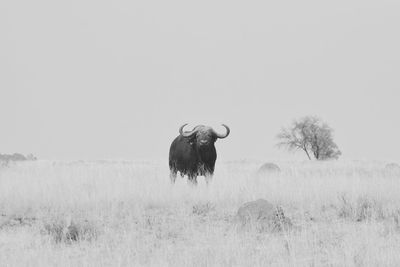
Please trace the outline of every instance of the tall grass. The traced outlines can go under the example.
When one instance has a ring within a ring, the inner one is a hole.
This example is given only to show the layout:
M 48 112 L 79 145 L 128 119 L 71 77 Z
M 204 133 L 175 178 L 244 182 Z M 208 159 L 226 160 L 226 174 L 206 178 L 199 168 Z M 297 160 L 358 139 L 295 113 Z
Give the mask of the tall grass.
M 207 187 L 202 177 L 198 177 L 199 185 L 194 188 L 178 177 L 175 185 L 170 185 L 168 169 L 164 161 L 110 161 L 82 162 L 39 161 L 15 165 L 0 169 L 0 266 L 124 266 L 128 265 L 177 266 L 264 266 L 268 265 L 319 266 L 323 265 L 338 266 L 400 266 L 400 173 L 385 171 L 383 162 L 350 161 L 346 162 L 277 162 L 282 172 L 268 175 L 257 175 L 256 171 L 263 162 L 251 161 L 219 162 L 212 183 Z M 282 207 L 295 226 L 291 231 L 279 233 L 241 231 L 235 226 L 234 217 L 241 203 L 262 198 Z

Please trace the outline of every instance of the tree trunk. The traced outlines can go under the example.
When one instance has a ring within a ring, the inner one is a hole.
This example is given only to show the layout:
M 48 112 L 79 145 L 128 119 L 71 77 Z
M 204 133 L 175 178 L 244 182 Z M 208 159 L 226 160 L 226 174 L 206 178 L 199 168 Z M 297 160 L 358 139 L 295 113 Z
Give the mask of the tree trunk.
M 306 148 L 304 149 L 303 149 L 307 155 L 310 161 L 311 159 L 311 158 Z
M 315 158 L 318 160 L 319 160 L 320 156 L 320 150 L 319 146 L 316 146 L 314 153 Z

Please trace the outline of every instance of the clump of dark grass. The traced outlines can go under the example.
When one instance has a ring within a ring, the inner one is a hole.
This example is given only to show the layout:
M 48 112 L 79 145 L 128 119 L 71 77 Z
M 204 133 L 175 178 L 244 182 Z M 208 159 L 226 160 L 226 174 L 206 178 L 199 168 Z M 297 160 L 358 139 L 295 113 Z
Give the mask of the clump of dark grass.
M 99 230 L 98 226 L 94 223 L 87 220 L 74 220 L 70 219 L 64 220 L 56 219 L 49 222 L 44 223 L 42 233 L 49 235 L 55 243 L 62 243 L 71 244 L 75 242 L 86 241 L 91 241 L 96 240 L 99 234 Z

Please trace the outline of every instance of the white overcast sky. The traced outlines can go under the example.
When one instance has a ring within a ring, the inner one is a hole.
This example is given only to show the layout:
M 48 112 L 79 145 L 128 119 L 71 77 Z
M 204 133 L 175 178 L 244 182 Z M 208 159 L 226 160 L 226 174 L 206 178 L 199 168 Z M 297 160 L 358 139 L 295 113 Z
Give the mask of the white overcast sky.
M 184 123 L 212 125 L 219 131 L 225 130 L 219 124 L 224 123 L 231 127 L 231 136 L 216 143 L 219 158 L 228 159 L 259 158 L 264 159 L 292 159 L 292 155 L 274 147 L 276 135 L 282 126 L 290 124 L 293 119 L 308 115 L 317 115 L 335 129 L 335 139 L 343 153 L 343 158 L 400 160 L 400 4 L 399 0 L 273 1 L 187 1 L 81 0 L 59 1 L 3 0 L 0 5 L 0 153 L 32 153 L 43 159 L 106 159 L 113 158 L 136 159 L 167 158 L 170 143 L 177 134 L 179 126 Z

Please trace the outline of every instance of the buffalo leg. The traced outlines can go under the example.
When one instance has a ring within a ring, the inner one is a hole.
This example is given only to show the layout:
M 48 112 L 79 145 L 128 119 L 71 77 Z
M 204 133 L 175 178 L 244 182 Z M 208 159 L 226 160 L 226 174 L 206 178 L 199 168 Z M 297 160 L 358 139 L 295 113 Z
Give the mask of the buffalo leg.
M 196 186 L 197 184 L 197 176 L 188 175 L 188 184 L 193 185 L 191 186 Z
M 172 184 L 174 184 L 177 176 L 177 172 L 173 170 L 171 170 L 170 173 L 170 179 Z
M 206 173 L 205 176 L 205 180 L 207 185 L 210 183 L 213 177 L 213 174 L 209 173 Z

